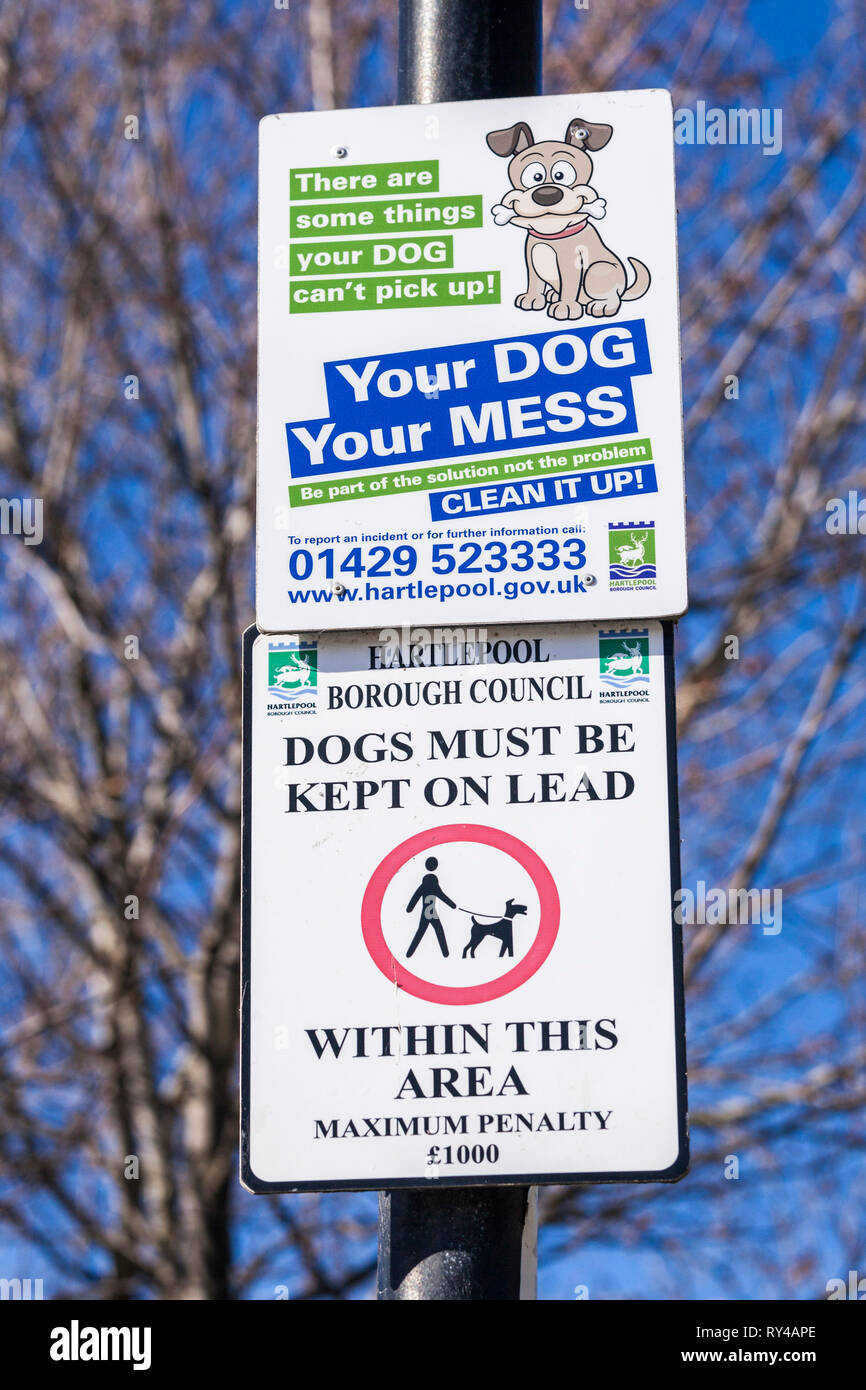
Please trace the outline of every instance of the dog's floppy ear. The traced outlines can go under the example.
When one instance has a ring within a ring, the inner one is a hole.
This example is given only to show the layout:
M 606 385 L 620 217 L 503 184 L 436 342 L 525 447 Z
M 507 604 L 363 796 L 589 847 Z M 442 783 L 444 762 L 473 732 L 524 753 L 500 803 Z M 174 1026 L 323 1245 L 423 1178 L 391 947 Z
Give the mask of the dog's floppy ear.
M 566 143 L 572 143 L 579 148 L 595 152 L 603 148 L 609 141 L 613 133 L 612 126 L 605 124 L 594 124 L 579 118 L 575 118 L 569 123 L 565 138 Z
M 509 157 L 527 148 L 535 143 L 532 131 L 527 123 L 520 121 L 510 128 L 494 131 L 487 134 L 486 139 L 489 148 L 497 155 L 503 157 Z

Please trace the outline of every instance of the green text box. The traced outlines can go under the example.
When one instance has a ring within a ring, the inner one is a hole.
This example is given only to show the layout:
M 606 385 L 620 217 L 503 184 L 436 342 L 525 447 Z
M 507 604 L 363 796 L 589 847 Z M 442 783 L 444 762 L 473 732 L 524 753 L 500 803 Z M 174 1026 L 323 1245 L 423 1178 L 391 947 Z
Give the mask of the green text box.
M 290 197 L 292 201 L 328 198 L 347 198 L 361 195 L 392 194 L 407 192 L 436 193 L 439 188 L 439 168 L 438 159 L 400 163 L 377 163 L 342 167 L 326 166 L 304 168 L 290 171 Z
M 290 244 L 290 269 L 293 276 L 345 275 L 349 271 L 361 273 L 388 268 L 401 271 L 416 271 L 420 268 L 447 268 L 453 266 L 453 236 L 448 234 L 436 237 L 405 237 L 363 241 L 336 241 Z
M 339 279 L 301 281 L 290 283 L 290 313 L 344 312 L 365 310 L 498 304 L 501 298 L 499 272 L 446 273 L 442 274 L 401 274 L 390 276 L 343 277 Z
M 638 464 L 652 460 L 651 440 L 647 438 L 581 445 L 568 445 L 538 453 L 493 460 L 478 459 L 462 464 L 435 464 L 383 473 L 374 473 L 336 477 L 289 486 L 289 501 L 292 508 L 341 501 L 383 497 L 448 488 L 465 484 L 492 483 L 550 475 L 559 475 L 622 463 Z
M 355 235 L 406 234 L 480 227 L 483 219 L 482 195 L 457 195 L 425 198 L 399 198 L 370 202 L 360 201 L 345 205 L 316 204 L 293 206 L 290 211 L 291 237 L 336 237 L 350 233 Z

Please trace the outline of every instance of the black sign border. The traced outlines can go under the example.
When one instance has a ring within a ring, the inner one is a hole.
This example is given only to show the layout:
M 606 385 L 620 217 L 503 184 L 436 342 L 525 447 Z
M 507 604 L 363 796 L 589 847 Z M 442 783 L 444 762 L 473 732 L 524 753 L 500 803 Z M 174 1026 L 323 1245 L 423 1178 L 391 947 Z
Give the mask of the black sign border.
M 662 622 L 665 683 L 670 871 L 672 894 L 671 909 L 679 1151 L 670 1168 L 651 1172 L 556 1173 L 508 1175 L 458 1175 L 436 1179 L 402 1178 L 352 1179 L 288 1182 L 261 1180 L 250 1166 L 250 1144 L 251 850 L 252 771 L 252 659 L 254 642 L 263 634 L 255 624 L 243 633 L 242 792 L 241 952 L 240 1183 L 253 1194 L 284 1194 L 309 1192 L 364 1191 L 400 1188 L 550 1185 L 629 1182 L 676 1182 L 688 1173 L 689 1161 L 682 928 L 675 915 L 674 901 L 681 884 L 679 813 L 677 767 L 674 637 L 676 622 L 669 620 L 652 620 Z M 586 625 L 575 618 L 575 625 Z

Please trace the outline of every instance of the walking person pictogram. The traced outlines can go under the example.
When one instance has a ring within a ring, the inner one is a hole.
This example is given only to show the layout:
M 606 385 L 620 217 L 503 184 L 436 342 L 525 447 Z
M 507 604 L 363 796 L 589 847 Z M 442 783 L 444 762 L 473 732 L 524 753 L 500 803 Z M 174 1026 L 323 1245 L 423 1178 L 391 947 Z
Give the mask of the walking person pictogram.
M 443 956 L 448 957 L 449 953 L 446 937 L 438 915 L 437 900 L 452 908 L 456 906 L 441 889 L 435 871 L 438 866 L 438 860 L 434 857 L 430 857 L 425 862 L 426 873 L 421 883 L 413 895 L 407 907 L 407 912 L 412 912 L 419 900 L 423 901 L 422 912 L 418 928 L 406 953 L 407 958 L 412 956 L 420 943 L 428 927 L 432 926 Z
M 498 828 L 464 823 L 431 828 L 412 835 L 389 851 L 373 871 L 364 892 L 360 916 L 363 941 L 373 962 L 389 984 L 418 999 L 445 1005 L 479 1004 L 499 998 L 519 988 L 545 964 L 556 941 L 560 924 L 560 900 L 549 868 L 526 843 Z M 404 915 L 420 908 L 407 933 Z M 470 939 L 460 917 L 464 914 L 472 920 Z M 431 924 L 436 942 L 423 938 Z M 509 892 L 504 911 L 495 906 Z M 433 858 L 432 853 L 444 853 L 444 859 Z M 440 885 L 440 876 L 453 901 Z

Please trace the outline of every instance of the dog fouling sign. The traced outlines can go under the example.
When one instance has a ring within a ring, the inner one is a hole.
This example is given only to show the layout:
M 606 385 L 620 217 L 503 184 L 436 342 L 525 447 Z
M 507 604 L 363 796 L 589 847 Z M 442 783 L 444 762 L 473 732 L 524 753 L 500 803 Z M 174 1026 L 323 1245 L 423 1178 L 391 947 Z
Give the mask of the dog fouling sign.
M 269 116 L 261 124 L 257 616 L 261 630 L 352 628 L 403 623 L 531 621 L 542 610 L 551 621 L 676 616 L 686 608 L 685 552 L 672 120 L 669 94 L 654 90 Z

